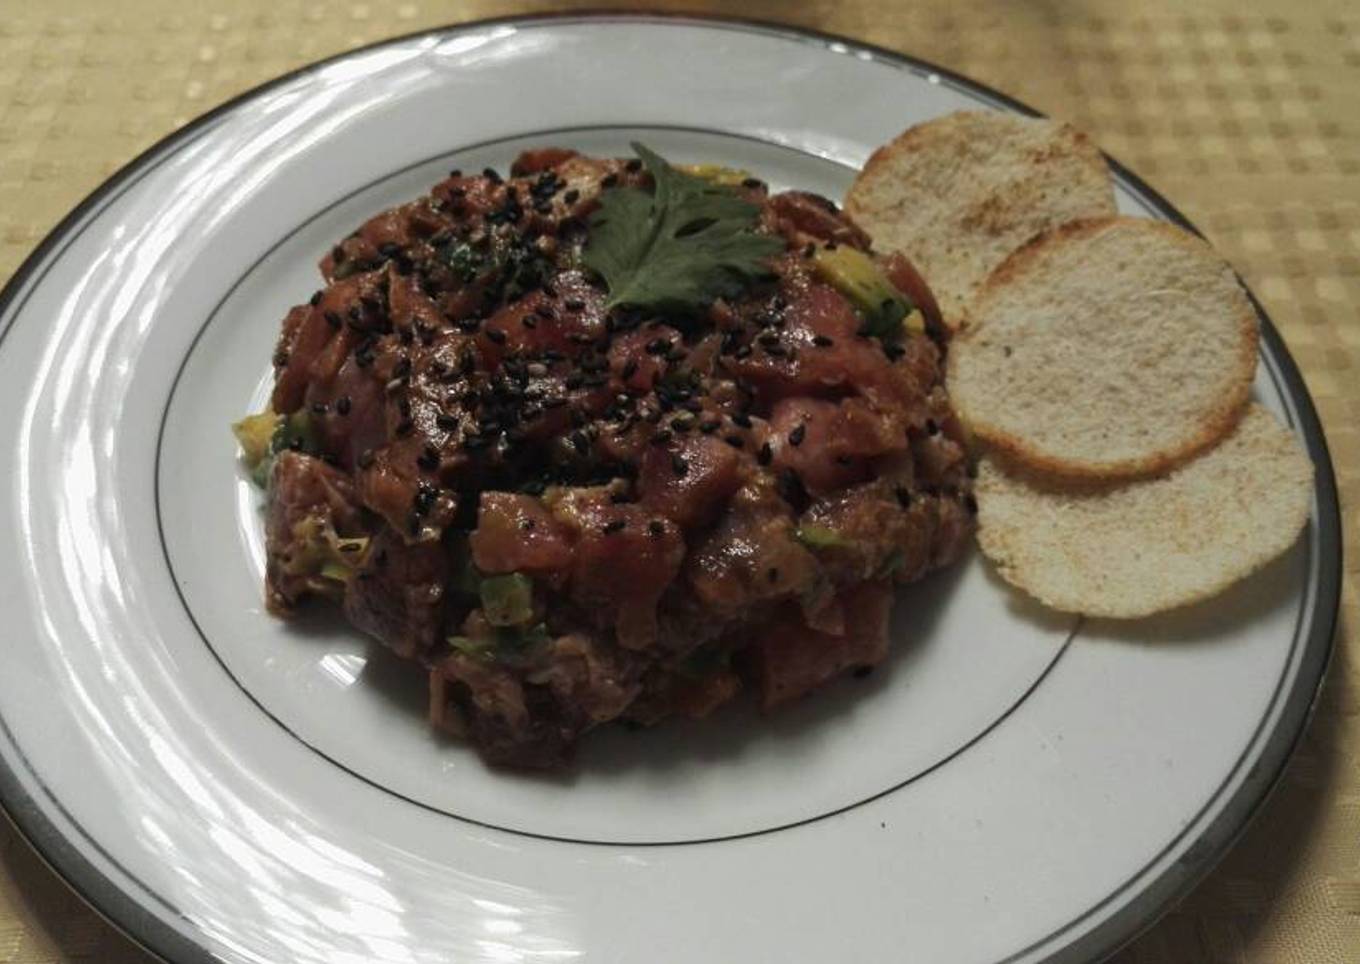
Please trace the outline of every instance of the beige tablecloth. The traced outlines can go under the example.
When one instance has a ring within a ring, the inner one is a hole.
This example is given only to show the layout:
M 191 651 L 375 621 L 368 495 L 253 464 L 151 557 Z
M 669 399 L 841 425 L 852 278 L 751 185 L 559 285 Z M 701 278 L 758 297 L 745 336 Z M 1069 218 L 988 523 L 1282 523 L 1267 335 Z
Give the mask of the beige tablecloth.
M 737 13 L 837 32 L 923 57 L 983 81 L 1077 125 L 1176 203 L 1241 271 L 1279 325 L 1320 409 L 1337 468 L 1344 507 L 1360 497 L 1360 12 L 1355 2 L 1291 0 L 1188 4 L 1105 0 L 981 3 L 890 0 L 757 0 L 748 4 L 644 3 L 642 7 Z M 423 27 L 517 11 L 579 8 L 568 2 L 300 2 L 296 0 L 123 0 L 0 0 L 0 279 L 8 276 L 60 217 L 121 164 L 177 126 L 252 85 L 334 52 Z M 1360 721 L 1356 666 L 1360 541 L 1354 512 L 1345 519 L 1347 562 L 1338 652 L 1316 717 L 1278 792 L 1230 856 L 1183 904 L 1127 950 L 1118 961 L 1280 964 L 1360 961 Z M 145 962 L 150 959 L 73 897 L 6 824 L 0 823 L 0 962 Z

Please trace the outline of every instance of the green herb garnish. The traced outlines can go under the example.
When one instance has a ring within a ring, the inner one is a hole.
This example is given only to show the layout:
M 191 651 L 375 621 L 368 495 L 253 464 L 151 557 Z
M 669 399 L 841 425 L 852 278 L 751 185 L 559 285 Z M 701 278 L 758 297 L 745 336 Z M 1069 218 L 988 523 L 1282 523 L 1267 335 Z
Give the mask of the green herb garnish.
M 657 154 L 637 142 L 631 145 L 653 178 L 656 187 L 651 195 L 635 187 L 613 188 L 602 193 L 600 207 L 589 219 L 590 234 L 583 255 L 583 264 L 602 275 L 609 291 L 607 306 L 626 305 L 673 313 L 689 313 L 720 297 L 735 295 L 748 283 L 768 272 L 764 260 L 784 250 L 783 240 L 755 233 L 759 207 L 741 198 L 733 188 L 678 171 Z

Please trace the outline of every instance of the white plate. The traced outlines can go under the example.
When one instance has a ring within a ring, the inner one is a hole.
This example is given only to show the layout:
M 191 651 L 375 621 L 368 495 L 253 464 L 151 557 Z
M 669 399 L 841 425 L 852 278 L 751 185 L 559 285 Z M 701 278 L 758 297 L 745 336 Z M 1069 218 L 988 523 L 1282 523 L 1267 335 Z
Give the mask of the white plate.
M 677 160 L 712 160 L 756 170 L 772 182 L 839 197 L 871 149 L 910 123 L 961 107 L 1023 108 L 967 81 L 887 52 L 780 28 L 729 22 L 613 16 L 507 20 L 410 37 L 341 56 L 247 94 L 169 138 L 114 177 L 55 230 L 5 290 L 0 314 L 0 449 L 12 459 L 0 482 L 0 603 L 8 646 L 0 687 L 0 792 L 18 826 L 79 891 L 148 947 L 175 961 L 327 962 L 562 961 L 1022 961 L 1097 957 L 1127 938 L 1207 869 L 1269 790 L 1305 721 L 1329 654 L 1339 575 L 1337 502 L 1323 437 L 1299 376 L 1266 318 L 1257 396 L 1304 437 L 1318 467 L 1315 516 L 1297 550 L 1212 604 L 1126 627 L 1046 616 L 1002 587 L 976 558 L 903 594 L 892 662 L 868 681 L 842 683 L 768 721 L 738 707 L 704 724 L 592 735 L 573 776 L 550 780 L 488 772 L 469 751 L 426 731 L 419 677 L 332 619 L 288 629 L 261 611 L 261 541 L 255 496 L 237 468 L 227 423 L 263 400 L 279 318 L 317 285 L 316 256 L 370 213 L 423 192 L 448 167 L 505 166 L 522 145 L 551 143 L 619 153 L 636 137 Z M 1147 216 L 1182 220 L 1166 203 L 1121 169 L 1120 206 Z

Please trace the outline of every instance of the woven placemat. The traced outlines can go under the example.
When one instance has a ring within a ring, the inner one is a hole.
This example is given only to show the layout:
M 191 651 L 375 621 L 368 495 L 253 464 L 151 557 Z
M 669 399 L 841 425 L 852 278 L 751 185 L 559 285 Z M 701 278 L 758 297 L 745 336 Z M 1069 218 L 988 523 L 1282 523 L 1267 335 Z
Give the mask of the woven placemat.
M 1220 4 L 1099 0 L 993 4 L 888 0 L 756 0 L 744 3 L 637 3 L 637 7 L 725 13 L 785 21 L 844 34 L 921 56 L 992 85 L 1079 126 L 1175 202 L 1240 270 L 1276 320 L 1313 393 L 1325 425 L 1345 508 L 1360 498 L 1360 116 L 1360 10 L 1353 2 L 1280 0 Z M 191 4 L 169 0 L 9 2 L 0 14 L 0 278 L 6 278 L 63 215 L 114 170 L 155 140 L 236 93 L 309 61 L 385 37 L 443 23 L 522 11 L 576 9 L 597 3 L 328 3 L 269 0 Z M 1314 721 L 1276 794 L 1227 859 L 1183 904 L 1117 957 L 1120 964 L 1309 964 L 1360 961 L 1360 689 L 1355 662 L 1360 620 L 1360 515 L 1344 518 L 1347 565 L 1337 654 Z M 89 910 L 0 821 L 0 964 L 78 961 L 145 964 L 149 959 Z

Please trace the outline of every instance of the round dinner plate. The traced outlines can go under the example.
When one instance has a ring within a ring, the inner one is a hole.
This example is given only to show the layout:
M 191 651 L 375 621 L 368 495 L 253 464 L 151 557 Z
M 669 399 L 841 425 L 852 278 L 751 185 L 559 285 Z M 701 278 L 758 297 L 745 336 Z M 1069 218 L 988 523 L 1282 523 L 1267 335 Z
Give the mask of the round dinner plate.
M 1317 467 L 1313 518 L 1293 551 L 1218 599 L 1158 618 L 1123 624 L 1053 616 L 1008 590 L 977 556 L 901 592 L 890 661 L 868 679 L 843 681 L 768 719 L 739 704 L 703 722 L 592 733 L 571 774 L 537 778 L 488 770 L 467 747 L 433 736 L 424 720 L 422 675 L 325 615 L 286 626 L 263 612 L 260 500 L 238 465 L 228 423 L 264 403 L 280 317 L 318 286 L 317 257 L 371 214 L 424 192 L 450 168 L 505 167 L 523 146 L 553 144 L 616 154 L 638 139 L 676 161 L 712 161 L 753 170 L 772 184 L 840 198 L 870 151 L 908 125 L 958 108 L 1025 109 L 999 94 L 897 54 L 777 26 L 618 14 L 483 22 L 394 40 L 309 67 L 222 106 L 136 159 L 68 217 L 19 271 L 0 301 L 1 592 L 7 655 L 0 681 L 0 792 L 13 821 L 78 892 L 146 946 L 174 962 L 991 961 L 1084 960 L 1105 954 L 1145 925 L 1210 867 L 1270 790 L 1305 723 L 1330 653 L 1340 574 L 1337 501 L 1324 439 L 1299 374 L 1266 317 L 1255 396 L 1301 436 Z M 1120 208 L 1146 217 L 1184 220 L 1136 178 L 1116 167 Z

